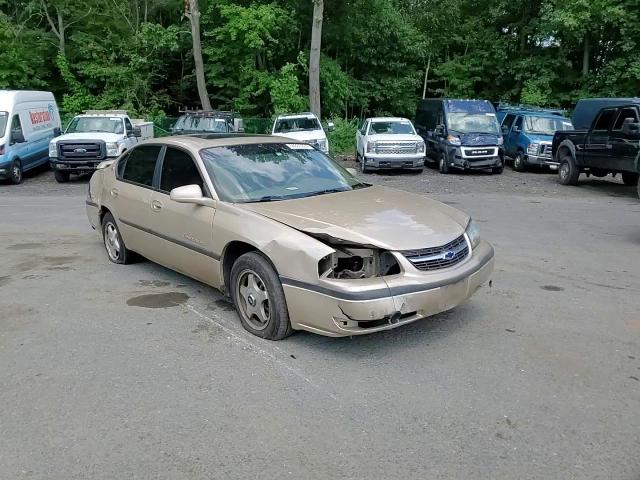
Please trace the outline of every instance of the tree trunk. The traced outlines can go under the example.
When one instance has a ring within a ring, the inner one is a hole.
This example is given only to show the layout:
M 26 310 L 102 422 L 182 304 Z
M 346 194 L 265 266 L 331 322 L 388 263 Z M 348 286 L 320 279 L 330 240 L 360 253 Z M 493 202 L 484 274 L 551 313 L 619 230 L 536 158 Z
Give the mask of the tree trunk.
M 589 74 L 590 51 L 590 46 L 588 34 L 585 34 L 584 43 L 583 57 L 582 72 L 582 76 L 585 77 Z
M 313 0 L 314 5 L 313 14 L 311 44 L 309 62 L 309 90 L 310 110 L 319 118 L 321 118 L 320 78 L 320 60 L 323 16 L 324 0 Z
M 426 97 L 427 88 L 428 78 L 430 67 L 431 58 L 431 54 L 429 54 L 428 61 L 426 66 L 425 73 L 423 88 L 422 99 L 425 99 Z
M 198 0 L 188 0 L 187 8 L 188 8 L 187 16 L 190 20 L 192 37 L 193 53 L 196 74 L 197 88 L 203 110 L 211 110 L 211 106 L 205 80 L 200 33 L 200 14 L 198 4 Z

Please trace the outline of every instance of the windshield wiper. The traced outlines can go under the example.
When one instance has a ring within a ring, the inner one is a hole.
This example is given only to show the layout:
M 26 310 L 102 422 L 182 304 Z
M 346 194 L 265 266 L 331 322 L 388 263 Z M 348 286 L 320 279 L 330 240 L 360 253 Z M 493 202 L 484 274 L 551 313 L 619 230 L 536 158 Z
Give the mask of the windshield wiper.
M 251 200 L 249 200 L 243 203 L 255 203 L 266 202 L 277 201 L 286 199 L 286 197 L 275 195 L 267 195 L 269 196 L 264 196 L 257 199 Z
M 350 191 L 349 187 L 348 189 L 342 188 L 333 188 L 331 189 L 327 189 L 310 193 L 308 196 L 321 195 L 333 193 L 337 193 L 341 192 Z

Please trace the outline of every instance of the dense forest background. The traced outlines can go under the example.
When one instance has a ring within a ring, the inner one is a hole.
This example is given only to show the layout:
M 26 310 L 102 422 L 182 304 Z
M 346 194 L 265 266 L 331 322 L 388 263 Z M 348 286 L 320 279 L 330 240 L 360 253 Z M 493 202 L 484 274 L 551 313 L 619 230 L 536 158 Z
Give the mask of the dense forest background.
M 591 96 L 637 96 L 640 89 L 640 0 L 325 0 L 321 66 L 322 116 L 348 118 L 387 114 L 412 116 L 426 83 L 426 96 L 474 97 L 551 106 L 571 107 L 579 97 Z M 180 107 L 198 105 L 189 22 L 184 15 L 184 0 L 0 0 L 0 88 L 52 90 L 66 115 L 90 108 L 126 108 L 150 118 L 176 114 Z M 313 0 L 200 0 L 201 24 L 206 80 L 213 107 L 237 110 L 245 116 L 268 117 L 277 112 L 308 109 L 308 60 L 313 8 Z

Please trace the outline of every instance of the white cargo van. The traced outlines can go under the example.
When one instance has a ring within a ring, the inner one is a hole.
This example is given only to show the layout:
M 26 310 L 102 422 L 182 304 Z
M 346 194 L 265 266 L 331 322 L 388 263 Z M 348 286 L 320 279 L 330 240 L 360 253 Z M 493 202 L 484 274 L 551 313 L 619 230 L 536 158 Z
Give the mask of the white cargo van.
M 0 90 L 0 180 L 8 179 L 15 184 L 21 183 L 24 172 L 48 162 L 48 146 L 51 139 L 60 134 L 61 125 L 58 108 L 53 94 L 49 92 L 34 91 Z

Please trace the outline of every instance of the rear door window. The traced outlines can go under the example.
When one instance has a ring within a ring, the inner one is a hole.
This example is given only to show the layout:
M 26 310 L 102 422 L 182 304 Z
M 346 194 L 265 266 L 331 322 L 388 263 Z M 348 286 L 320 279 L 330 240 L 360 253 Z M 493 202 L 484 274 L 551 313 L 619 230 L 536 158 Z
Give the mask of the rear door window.
M 168 193 L 175 188 L 183 186 L 197 184 L 204 193 L 204 185 L 203 180 L 191 156 L 187 153 L 178 149 L 168 147 L 165 153 L 162 168 L 160 183 L 160 190 L 166 193 Z
M 613 119 L 617 110 L 615 109 L 604 109 L 599 115 L 594 126 L 593 131 L 608 131 L 613 121 Z
M 122 180 L 143 186 L 149 187 L 153 186 L 154 175 L 156 164 L 161 148 L 160 146 L 140 146 L 131 150 L 126 160 L 122 176 Z

